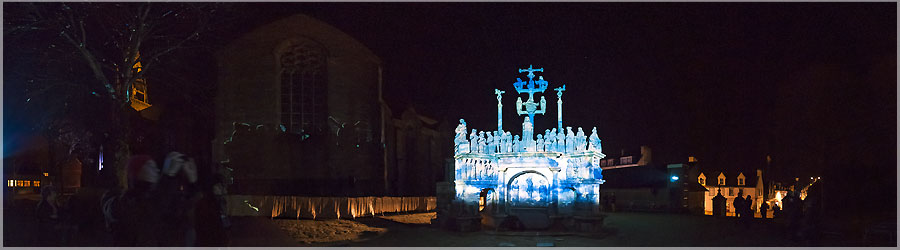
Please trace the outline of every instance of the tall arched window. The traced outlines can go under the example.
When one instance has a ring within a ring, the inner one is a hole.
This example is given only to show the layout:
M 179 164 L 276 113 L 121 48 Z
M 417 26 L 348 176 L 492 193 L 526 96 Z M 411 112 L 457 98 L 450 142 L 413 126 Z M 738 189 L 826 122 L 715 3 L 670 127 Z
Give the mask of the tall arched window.
M 325 128 L 327 104 L 327 53 L 323 46 L 316 42 L 308 39 L 296 39 L 281 51 L 280 57 L 281 69 L 281 121 L 287 132 L 298 133 L 302 131 L 309 132 L 321 130 Z

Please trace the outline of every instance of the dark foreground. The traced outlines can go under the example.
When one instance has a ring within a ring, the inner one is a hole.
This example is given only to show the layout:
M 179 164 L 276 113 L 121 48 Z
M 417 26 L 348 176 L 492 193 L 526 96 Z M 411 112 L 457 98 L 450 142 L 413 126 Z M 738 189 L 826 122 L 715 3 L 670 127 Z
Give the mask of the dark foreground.
M 812 246 L 872 246 L 871 242 L 863 244 L 861 237 L 855 235 L 835 234 L 824 235 L 821 242 L 797 241 L 789 239 L 781 225 L 769 220 L 756 219 L 746 226 L 739 224 L 735 218 L 716 218 L 708 216 L 656 213 L 609 213 L 602 233 L 592 235 L 554 234 L 549 235 L 545 232 L 527 232 L 509 233 L 490 231 L 468 232 L 464 233 L 443 230 L 430 225 L 433 213 L 426 213 L 377 216 L 373 218 L 358 218 L 354 220 L 319 220 L 272 219 L 264 217 L 234 217 L 232 230 L 228 234 L 228 242 L 220 242 L 221 246 L 250 247 L 302 246 L 441 247 L 487 247 L 508 246 L 531 247 L 538 246 L 579 247 L 608 247 L 627 246 L 650 247 L 675 247 L 776 246 L 789 247 Z M 73 233 L 40 235 L 32 216 L 21 208 L 32 207 L 32 204 L 22 204 L 4 209 L 4 246 L 111 246 L 109 237 L 101 225 L 86 226 Z M 878 246 L 895 246 L 895 241 L 874 244 Z
M 781 226 L 770 220 L 757 219 L 745 226 L 738 223 L 735 218 L 716 218 L 709 216 L 655 213 L 609 213 L 604 232 L 595 235 L 551 234 L 544 232 L 519 232 L 515 233 L 487 231 L 461 233 L 442 230 L 432 226 L 426 222 L 434 213 L 382 216 L 374 218 L 361 218 L 351 221 L 272 220 L 273 224 L 281 228 L 295 240 L 295 246 L 435 247 L 487 247 L 508 246 L 531 247 L 540 246 L 575 247 L 613 247 L 624 246 L 647 247 L 705 247 L 752 246 L 765 247 L 777 246 L 786 247 L 821 246 L 864 246 L 862 242 L 846 235 L 830 235 L 818 243 L 800 240 L 795 241 L 788 238 Z

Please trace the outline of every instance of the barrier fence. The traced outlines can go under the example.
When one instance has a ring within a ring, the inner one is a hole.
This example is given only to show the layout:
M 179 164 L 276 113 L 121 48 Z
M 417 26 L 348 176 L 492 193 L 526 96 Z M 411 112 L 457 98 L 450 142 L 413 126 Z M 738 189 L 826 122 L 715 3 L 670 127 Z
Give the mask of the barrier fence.
M 230 195 L 227 198 L 229 216 L 264 216 L 303 219 L 349 219 L 360 217 L 379 215 L 386 213 L 407 212 L 423 212 L 436 210 L 436 197 L 313 197 Z

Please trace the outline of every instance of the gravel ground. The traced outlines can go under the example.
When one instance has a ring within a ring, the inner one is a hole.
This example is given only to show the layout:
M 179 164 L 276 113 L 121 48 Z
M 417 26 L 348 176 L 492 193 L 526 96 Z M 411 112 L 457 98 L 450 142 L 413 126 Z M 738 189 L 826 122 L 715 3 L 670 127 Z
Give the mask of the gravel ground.
M 324 243 L 337 243 L 351 241 L 355 241 L 373 237 L 388 231 L 386 228 L 371 227 L 365 224 L 356 221 L 348 220 L 305 220 L 283 219 L 275 219 L 275 224 L 285 231 L 299 243 L 306 244 L 313 244 L 318 245 Z

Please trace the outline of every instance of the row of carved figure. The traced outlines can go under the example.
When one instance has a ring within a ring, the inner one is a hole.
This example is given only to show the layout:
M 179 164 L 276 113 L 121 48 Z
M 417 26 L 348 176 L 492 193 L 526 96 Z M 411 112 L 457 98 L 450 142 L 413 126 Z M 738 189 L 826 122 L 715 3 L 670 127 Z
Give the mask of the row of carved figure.
M 464 120 L 460 119 L 460 123 L 456 129 L 455 146 L 455 154 L 470 153 L 490 154 L 497 153 L 522 152 L 550 152 L 573 153 L 588 151 L 602 152 L 601 141 L 597 135 L 596 127 L 592 128 L 592 133 L 588 138 L 581 127 L 577 128 L 577 133 L 573 132 L 572 127 L 567 127 L 565 132 L 561 131 L 557 132 L 556 128 L 546 130 L 544 134 L 538 134 L 536 140 L 530 135 L 533 133 L 527 117 L 524 124 L 526 137 L 520 139 L 519 135 L 512 135 L 507 131 L 478 131 L 473 128 L 467 140 L 466 134 L 467 128 Z
M 474 159 L 461 159 L 457 161 L 460 162 L 456 165 L 459 166 L 456 170 L 456 180 L 495 180 L 498 178 L 496 169 L 496 165 L 492 160 Z

